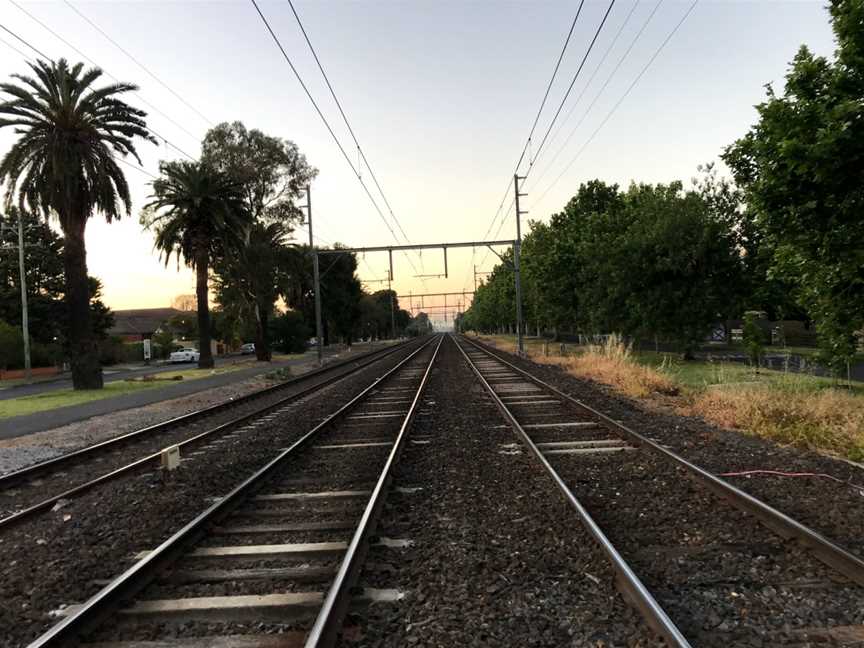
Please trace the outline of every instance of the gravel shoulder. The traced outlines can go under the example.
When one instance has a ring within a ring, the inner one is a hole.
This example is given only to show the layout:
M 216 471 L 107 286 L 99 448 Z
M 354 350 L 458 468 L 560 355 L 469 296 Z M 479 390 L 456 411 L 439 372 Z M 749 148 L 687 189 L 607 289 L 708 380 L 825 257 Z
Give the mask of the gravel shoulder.
M 355 638 L 343 640 L 343 647 L 465 646 L 638 647 L 659 645 L 639 617 L 624 601 L 613 585 L 613 574 L 597 548 L 551 482 L 527 456 L 502 450 L 502 445 L 517 441 L 464 362 L 452 339 L 442 345 L 439 366 L 432 372 L 424 401 L 427 405 L 413 424 L 412 437 L 430 438 L 430 443 L 409 443 L 401 457 L 394 482 L 390 495 L 378 532 L 383 536 L 413 539 L 413 544 L 396 558 L 371 551 L 368 563 L 376 568 L 364 573 L 360 585 L 371 587 L 399 587 L 407 596 L 397 604 L 374 606 L 365 614 L 351 616 L 349 624 L 358 628 Z
M 659 411 L 616 393 L 611 388 L 568 374 L 559 367 L 544 365 L 483 345 L 508 361 L 635 430 L 664 444 L 687 459 L 716 474 L 757 470 L 823 474 L 830 475 L 840 482 L 816 476 L 786 477 L 766 475 L 747 477 L 724 477 L 732 483 L 858 554 L 864 557 L 864 491 L 849 484 L 864 485 L 864 470 L 843 461 L 805 450 L 780 445 L 768 440 L 712 425 L 697 417 L 690 417 Z
M 207 388 L 193 393 L 158 401 L 147 405 L 114 411 L 49 429 L 4 439 L 0 438 L 0 474 L 7 473 L 37 462 L 45 460 L 136 430 L 168 420 L 206 407 L 235 399 L 277 384 L 278 380 L 270 380 L 266 375 L 280 367 L 276 366 L 263 369 L 260 373 L 219 386 Z M 316 360 L 310 358 L 291 366 L 292 375 L 298 376 L 317 368 Z M 341 360 L 341 356 L 334 356 L 335 361 Z
M 266 426 L 249 426 L 237 439 L 214 446 L 195 456 L 189 456 L 180 469 L 167 480 L 154 473 L 134 475 L 117 480 L 108 488 L 98 488 L 56 511 L 16 526 L 0 536 L 0 647 L 24 646 L 54 622 L 50 612 L 69 604 L 85 600 L 100 588 L 100 580 L 113 578 L 130 564 L 135 553 L 153 548 L 209 505 L 210 499 L 225 493 L 361 390 L 385 368 L 391 367 L 411 349 L 397 352 L 346 379 L 296 403 Z M 135 428 L 144 423 L 138 418 Z

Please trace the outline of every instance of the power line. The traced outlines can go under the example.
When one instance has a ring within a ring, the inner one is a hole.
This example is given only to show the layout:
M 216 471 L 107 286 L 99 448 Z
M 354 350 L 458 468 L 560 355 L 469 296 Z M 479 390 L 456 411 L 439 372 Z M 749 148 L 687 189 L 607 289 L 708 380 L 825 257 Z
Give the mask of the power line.
M 368 169 L 373 180 L 390 214 L 407 243 L 408 238 L 398 219 L 394 213 L 389 203 L 359 142 L 327 75 L 313 46 L 309 37 L 292 1 L 288 0 L 289 5 L 307 44 L 324 79 L 332 97 L 337 106 L 340 113 L 363 161 Z
M 113 75 L 82 51 L 63 37 L 44 22 L 35 16 L 15 0 L 9 0 L 9 2 L 72 50 L 95 66 L 103 70 L 104 73 L 116 82 L 120 82 L 118 78 Z M 133 95 L 150 108 L 162 116 L 188 135 L 197 141 L 198 137 L 166 113 L 158 108 L 138 93 L 134 91 Z M 194 159 L 181 149 L 151 129 L 155 135 L 191 159 Z
M 119 83 L 119 79 L 100 66 L 91 58 L 66 41 L 43 23 L 21 7 L 13 0 L 8 0 L 13 4 L 20 9 L 35 21 L 67 45 L 116 82 Z M 185 151 L 149 126 L 144 126 L 147 130 L 167 145 L 170 146 L 191 160 L 195 159 Z M 6 31 L 10 33 L 33 50 L 40 54 L 44 58 L 51 61 L 55 59 L 46 55 L 16 34 L 4 26 L 0 25 Z M 158 112 L 162 113 L 148 102 L 136 92 L 131 93 L 140 100 Z M 33 61 L 23 53 L 13 47 L 26 60 L 32 63 Z
M 529 162 L 529 166 L 525 174 L 525 179 L 529 175 L 546 142 L 548 137 L 564 106 L 597 40 L 615 4 L 616 0 L 611 1 L 589 45 L 571 82 L 536 151 L 533 159 Z
M 290 58 L 255 0 L 250 0 L 269 33 L 310 101 L 351 169 L 375 208 L 379 216 L 396 242 L 400 241 L 397 236 L 365 182 L 330 125 Z M 408 256 L 409 262 L 416 273 L 416 268 Z
M 410 242 L 399 220 L 396 216 L 356 136 L 354 131 L 326 73 L 314 47 L 297 12 L 292 0 L 288 0 L 289 5 L 307 44 L 324 79 L 332 97 L 353 140 L 358 152 L 366 166 L 393 220 L 406 243 Z M 422 256 L 420 260 L 422 266 Z
M 0 23 L 0 29 L 2 29 L 11 35 L 16 39 L 35 52 L 44 58 L 49 60 L 53 60 L 43 53 L 34 46 Z
M 130 59 L 143 70 L 185 105 L 211 126 L 215 125 L 212 121 L 203 114 L 183 97 L 164 82 L 136 58 L 113 39 L 103 30 L 67 0 L 63 1 L 69 7 Z
M 532 140 L 533 135 L 552 86 L 555 79 L 564 55 L 567 49 L 580 14 L 584 5 L 584 0 L 581 0 L 558 58 L 551 77 L 549 81 L 539 108 L 527 138 L 514 169 L 514 173 L 517 173 L 527 150 Z M 502 209 L 510 188 L 510 182 L 509 178 L 503 195 L 500 201 L 499 206 L 489 225 L 483 237 L 486 240 L 496 220 Z
M 623 94 L 593 132 L 560 174 L 543 192 L 534 204 L 539 204 L 548 193 L 563 177 L 617 110 L 665 47 L 697 5 L 699 0 L 694 0 L 681 18 L 655 51 Z
M 32 62 L 32 59 L 24 52 L 8 42 L 4 39 L 0 38 L 0 43 L 4 44 L 5 46 L 19 54 L 22 57 L 29 62 Z
M 633 4 L 612 40 L 609 44 L 600 60 L 577 98 L 572 104 L 564 118 L 558 125 L 549 142 L 550 145 L 557 138 L 563 127 L 570 118 L 594 80 L 611 52 L 614 48 L 623 32 L 639 5 L 639 0 L 634 0 Z M 558 150 L 544 170 L 540 177 L 543 177 L 566 146 L 566 142 Z M 651 13 L 652 17 L 663 0 L 659 0 L 658 4 Z M 534 182 L 534 186 L 539 182 L 539 178 Z M 526 193 L 530 193 L 530 189 L 526 189 Z M 645 24 L 650 20 L 650 15 Z M 645 25 L 641 28 L 644 30 Z

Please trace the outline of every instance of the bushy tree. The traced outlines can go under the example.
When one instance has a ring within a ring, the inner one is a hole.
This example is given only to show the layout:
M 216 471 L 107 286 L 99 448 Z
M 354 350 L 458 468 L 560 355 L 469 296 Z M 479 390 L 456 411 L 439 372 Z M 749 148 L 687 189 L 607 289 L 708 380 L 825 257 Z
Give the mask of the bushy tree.
M 787 73 L 782 95 L 769 85 L 766 100 L 757 106 L 759 121 L 748 133 L 728 148 L 723 156 L 743 190 L 758 226 L 768 240 L 773 272 L 793 286 L 795 296 L 816 324 L 823 350 L 838 369 L 854 356 L 856 332 L 864 328 L 864 256 L 861 242 L 864 238 L 864 104 L 864 6 L 857 0 L 832 0 L 829 7 L 838 48 L 833 61 L 813 55 L 805 45 L 800 48 Z
M 284 353 L 301 353 L 306 350 L 307 340 L 313 335 L 302 314 L 296 311 L 287 311 L 273 319 L 270 325 L 274 347 Z
M 269 323 L 276 300 L 292 289 L 288 284 L 297 281 L 288 271 L 297 264 L 298 249 L 289 244 L 294 224 L 303 218 L 295 202 L 317 173 L 293 142 L 268 135 L 257 129 L 247 129 L 241 121 L 219 124 L 208 132 L 202 144 L 202 161 L 229 175 L 241 184 L 243 200 L 252 224 L 245 237 L 236 241 L 236 245 L 224 245 L 214 264 L 217 281 L 217 301 L 236 318 L 254 321 L 257 360 L 270 360 Z

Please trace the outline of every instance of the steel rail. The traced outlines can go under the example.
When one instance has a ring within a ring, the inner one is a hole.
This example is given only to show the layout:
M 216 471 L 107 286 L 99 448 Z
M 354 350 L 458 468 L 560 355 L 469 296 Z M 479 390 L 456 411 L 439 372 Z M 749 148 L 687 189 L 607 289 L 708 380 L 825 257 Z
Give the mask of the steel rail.
M 306 639 L 305 648 L 322 648 L 334 646 L 350 603 L 351 588 L 356 584 L 363 566 L 363 561 L 368 550 L 368 541 L 376 527 L 380 511 L 384 503 L 388 486 L 392 478 L 392 470 L 401 453 L 408 429 L 412 424 L 422 395 L 444 339 L 443 334 L 439 340 L 416 392 L 408 412 L 401 426 L 396 440 L 374 488 L 364 512 L 341 563 L 335 579 L 328 591 L 321 609 Z
M 370 354 L 366 354 L 362 363 L 347 373 L 335 375 L 320 382 L 315 383 L 276 402 L 234 418 L 213 428 L 209 429 L 176 444 L 181 449 L 198 442 L 210 436 L 220 433 L 263 415 L 286 404 L 300 399 L 324 387 L 339 381 L 405 347 L 401 345 L 376 351 L 375 356 L 370 358 Z M 53 507 L 58 501 L 79 495 L 103 483 L 113 480 L 161 458 L 161 451 L 157 451 L 112 470 L 97 477 L 33 504 L 21 510 L 0 519 L 0 530 L 21 522 L 40 512 Z M 283 383 L 275 387 L 282 387 L 287 383 Z M 347 362 L 354 362 L 359 359 L 353 359 Z
M 434 341 L 434 337 L 415 350 L 349 401 L 236 487 L 193 519 L 156 548 L 127 569 L 83 604 L 76 611 L 53 626 L 30 644 L 26 648 L 41 648 L 63 646 L 67 642 L 78 640 L 114 611 L 115 607 L 131 599 L 201 538 L 210 524 L 226 516 L 261 487 L 268 478 L 287 461 L 291 459 L 322 431 L 347 414 L 381 383 L 397 372 Z
M 136 439 L 140 436 L 163 432 L 180 425 L 188 424 L 211 415 L 254 400 L 316 377 L 324 373 L 341 368 L 355 362 L 362 361 L 375 357 L 385 357 L 408 343 L 399 344 L 365 353 L 359 356 L 333 363 L 272 386 L 251 393 L 232 400 L 214 404 L 149 426 L 128 432 L 56 457 L 39 462 L 0 476 L 0 491 L 23 479 L 28 479 L 90 454 L 100 452 L 106 448 Z
M 489 349 L 467 338 L 462 337 L 466 342 L 509 367 L 531 381 L 573 404 L 595 417 L 614 433 L 620 433 L 631 442 L 652 452 L 674 463 L 717 495 L 727 500 L 735 507 L 754 516 L 759 522 L 782 537 L 794 539 L 811 552 L 818 559 L 860 585 L 864 585 L 864 560 L 810 528 L 784 513 L 706 470 L 583 402 L 571 396 L 513 364 Z
M 587 510 L 576 497 L 484 377 L 478 368 L 459 343 L 454 341 L 468 364 L 492 399 L 496 406 L 524 444 L 580 518 L 585 528 L 598 544 L 609 560 L 617 576 L 616 581 L 623 594 L 640 612 L 648 625 L 670 645 L 679 648 L 690 648 L 691 645 L 611 542 Z

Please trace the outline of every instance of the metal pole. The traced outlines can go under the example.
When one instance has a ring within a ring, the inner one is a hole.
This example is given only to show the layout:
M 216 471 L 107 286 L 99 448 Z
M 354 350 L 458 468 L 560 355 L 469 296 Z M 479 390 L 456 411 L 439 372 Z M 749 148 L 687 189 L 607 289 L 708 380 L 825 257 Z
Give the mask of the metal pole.
M 21 211 L 18 209 L 18 245 L 19 267 L 21 294 L 22 316 L 22 328 L 24 351 L 25 379 L 28 384 L 32 381 L 32 375 L 30 349 L 29 334 L 28 307 L 26 288 L 26 283 L 23 228 Z
M 391 321 L 392 339 L 395 340 L 396 338 L 395 321 L 395 316 L 393 291 L 391 287 L 392 269 L 388 277 L 388 289 L 390 301 Z M 391 263 L 392 261 L 392 255 L 391 257 Z
M 311 185 L 306 185 L 307 209 L 307 219 L 308 223 L 310 251 L 313 258 L 313 282 L 315 313 L 316 327 L 317 353 L 317 361 L 319 366 L 323 366 L 323 331 L 322 316 L 319 262 L 318 253 L 314 246 L 311 199 Z
M 519 182 L 520 178 L 518 174 L 514 174 L 514 185 L 517 237 L 514 243 L 514 263 L 516 310 L 517 340 L 517 353 L 521 356 L 524 352 L 524 347 L 522 325 L 522 297 L 520 271 L 521 235 L 521 215 L 519 199 L 522 194 L 519 193 Z

